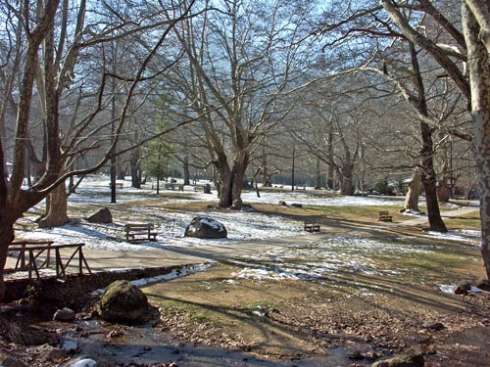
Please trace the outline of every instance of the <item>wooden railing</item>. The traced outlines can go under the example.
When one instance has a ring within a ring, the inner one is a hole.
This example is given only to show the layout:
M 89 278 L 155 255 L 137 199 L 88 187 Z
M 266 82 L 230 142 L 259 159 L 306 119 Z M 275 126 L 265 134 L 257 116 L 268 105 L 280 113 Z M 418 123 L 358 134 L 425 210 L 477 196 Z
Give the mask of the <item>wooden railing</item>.
M 90 274 L 92 273 L 87 261 L 83 253 L 83 243 L 73 244 L 58 244 L 54 245 L 52 241 L 35 242 L 22 241 L 18 242 L 13 242 L 9 247 L 9 253 L 15 253 L 17 257 L 16 263 L 14 269 L 6 269 L 6 272 L 27 271 L 29 279 L 32 279 L 33 272 L 39 280 L 40 276 L 39 269 L 50 268 L 52 261 L 52 253 L 54 250 L 55 256 L 54 262 L 56 273 L 56 277 L 64 279 L 67 275 L 67 269 L 74 258 L 78 255 L 78 274 L 82 276 L 84 269 Z M 64 264 L 60 249 L 73 249 L 73 251 Z M 38 264 L 38 258 L 44 254 L 46 255 L 42 263 Z

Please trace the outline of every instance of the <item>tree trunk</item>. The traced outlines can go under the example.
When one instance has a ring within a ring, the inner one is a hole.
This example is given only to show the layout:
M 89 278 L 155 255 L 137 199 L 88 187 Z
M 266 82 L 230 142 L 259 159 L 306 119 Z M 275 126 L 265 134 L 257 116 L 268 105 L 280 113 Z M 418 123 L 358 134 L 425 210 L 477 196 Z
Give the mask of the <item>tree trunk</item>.
M 473 13 L 463 4 L 462 14 L 463 16 L 464 34 L 468 52 L 468 67 L 470 79 L 471 101 L 471 109 L 473 124 L 474 137 L 473 141 L 474 147 L 475 159 L 479 176 L 480 204 L 480 215 L 482 236 L 480 249 L 486 272 L 487 278 L 490 278 L 490 62 L 488 54 L 490 51 L 490 43 L 486 48 L 482 38 L 484 31 L 481 24 L 478 23 Z M 483 9 L 480 15 L 484 18 Z M 477 12 L 477 7 L 472 10 Z
M 135 149 L 131 152 L 130 165 L 132 183 L 132 187 L 137 189 L 141 188 L 141 175 L 140 158 L 139 149 Z
M 295 189 L 295 145 L 293 145 L 292 156 L 291 174 L 291 191 L 294 191 Z
M 342 167 L 341 168 L 341 195 L 347 195 L 349 196 L 354 194 L 353 177 L 353 164 L 349 162 L 350 163 L 344 163 Z
M 184 181 L 183 184 L 186 185 L 190 185 L 190 178 L 189 161 L 189 157 L 186 151 L 183 161 L 183 177 Z
M 437 194 L 436 176 L 435 174 L 433 162 L 433 152 L 432 129 L 428 124 L 422 122 L 420 125 L 421 127 L 422 140 L 421 159 L 422 172 L 421 173 L 421 178 L 424 189 L 426 200 L 428 218 L 429 222 L 430 230 L 441 232 L 447 232 L 447 229 L 441 217 Z
M 243 151 L 238 153 L 236 158 L 233 163 L 233 167 L 230 169 L 225 157 L 223 156 L 215 165 L 218 176 L 216 181 L 219 198 L 219 207 L 224 208 L 240 209 L 242 205 L 241 194 L 245 174 L 249 161 L 249 157 L 248 153 Z
M 334 160 L 333 139 L 333 132 L 331 127 L 331 130 L 328 135 L 328 161 L 332 163 L 328 163 L 327 178 L 327 185 L 329 189 L 334 190 L 335 188 L 334 178 L 335 172 L 335 168 L 333 164 Z
M 46 214 L 39 222 L 39 227 L 52 227 L 61 226 L 67 223 L 69 220 L 67 212 L 67 196 L 66 189 L 64 181 L 56 187 L 48 196 L 46 203 Z
M 420 125 L 422 141 L 421 156 L 421 178 L 424 189 L 426 200 L 428 218 L 431 231 L 446 232 L 448 231 L 441 217 L 440 212 L 437 194 L 436 175 L 434 169 L 434 153 L 432 135 L 432 129 L 426 122 L 421 122 Z M 417 104 L 417 108 L 420 114 L 424 116 L 429 116 L 425 92 L 425 88 L 414 43 L 409 43 L 410 48 L 411 60 L 414 72 L 415 80 L 415 86 L 418 93 Z
M 420 168 L 416 168 L 413 175 L 405 198 L 404 209 L 406 211 L 419 212 L 419 198 L 421 193 L 422 187 Z
M 272 187 L 272 183 L 271 176 L 269 172 L 267 154 L 265 150 L 265 148 L 263 148 L 262 157 L 262 181 L 263 187 Z
M 158 196 L 160 192 L 160 179 L 161 178 L 157 177 L 156 193 Z
M 117 174 L 116 176 L 118 180 L 124 180 L 126 175 L 125 169 L 120 165 L 118 163 L 117 168 Z
M 317 157 L 316 162 L 316 180 L 315 189 L 321 189 L 322 185 L 322 177 L 321 172 L 320 161 Z
M 4 270 L 7 258 L 8 250 L 10 245 L 14 239 L 14 235 L 13 222 L 7 221 L 1 221 L 0 224 L 0 285 L 0 302 L 3 302 L 5 295 Z
M 238 210 L 242 208 L 242 203 L 241 194 L 245 177 L 245 173 L 247 169 L 249 161 L 248 153 L 244 152 L 240 152 L 239 157 L 234 163 L 232 171 L 233 176 L 232 187 L 232 208 Z
M 218 169 L 217 172 L 219 177 L 217 181 L 216 181 L 219 199 L 219 208 L 230 208 L 232 205 L 232 185 L 233 187 L 232 176 L 227 166 L 225 169 Z

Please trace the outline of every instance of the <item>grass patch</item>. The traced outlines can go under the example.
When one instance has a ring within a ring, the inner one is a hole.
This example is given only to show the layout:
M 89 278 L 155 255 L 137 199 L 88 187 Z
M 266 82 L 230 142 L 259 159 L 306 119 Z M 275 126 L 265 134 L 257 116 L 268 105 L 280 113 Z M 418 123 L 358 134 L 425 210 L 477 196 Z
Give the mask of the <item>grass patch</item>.
M 468 229 L 480 230 L 481 226 L 479 211 L 475 209 L 475 211 L 462 215 L 458 217 L 448 217 L 444 218 L 445 222 L 449 228 Z

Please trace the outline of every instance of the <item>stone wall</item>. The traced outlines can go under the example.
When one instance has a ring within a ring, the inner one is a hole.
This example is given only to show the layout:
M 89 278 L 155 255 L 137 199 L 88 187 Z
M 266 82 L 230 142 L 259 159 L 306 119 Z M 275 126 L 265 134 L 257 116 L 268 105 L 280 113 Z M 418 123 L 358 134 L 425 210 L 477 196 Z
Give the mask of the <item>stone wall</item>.
M 155 267 L 130 269 L 121 271 L 100 271 L 85 275 L 68 275 L 65 279 L 47 278 L 38 280 L 18 279 L 6 282 L 6 302 L 17 300 L 26 296 L 26 291 L 29 285 L 33 286 L 36 290 L 36 295 L 40 298 L 39 301 L 77 308 L 82 304 L 89 300 L 91 292 L 98 289 L 107 287 L 112 282 L 118 280 L 133 280 L 152 277 L 169 273 L 175 270 L 179 270 L 189 265 L 176 265 L 178 266 Z

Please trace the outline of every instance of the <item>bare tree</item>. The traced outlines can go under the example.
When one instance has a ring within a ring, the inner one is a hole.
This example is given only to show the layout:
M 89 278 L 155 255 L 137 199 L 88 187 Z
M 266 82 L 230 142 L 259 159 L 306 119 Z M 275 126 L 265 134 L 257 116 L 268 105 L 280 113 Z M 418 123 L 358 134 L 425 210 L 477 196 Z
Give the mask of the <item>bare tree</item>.
M 184 11 L 179 18 L 166 19 L 157 24 L 165 29 L 156 39 L 132 78 L 122 110 L 117 120 L 116 137 L 108 147 L 102 147 L 101 159 L 93 166 L 82 169 L 72 169 L 72 162 L 82 153 L 99 147 L 99 134 L 107 124 L 102 123 L 94 124 L 96 118 L 104 108 L 106 101 L 104 94 L 107 76 L 106 70 L 102 68 L 98 85 L 94 92 L 92 102 L 93 107 L 87 115 L 76 120 L 75 125 L 65 131 L 61 129 L 59 114 L 60 100 L 66 88 L 70 87 L 75 74 L 75 69 L 80 60 L 80 52 L 91 47 L 95 48 L 99 54 L 104 54 L 104 43 L 116 37 L 122 37 L 156 26 L 151 16 L 137 25 L 132 21 L 122 20 L 117 24 L 109 24 L 98 33 L 84 26 L 86 13 L 86 1 L 81 1 L 77 7 L 72 7 L 69 1 L 49 0 L 33 5 L 27 1 L 12 10 L 18 18 L 26 41 L 18 95 L 15 140 L 13 147 L 13 166 L 11 176 L 6 171 L 6 153 L 3 141 L 0 149 L 0 299 L 4 294 L 3 271 L 7 256 L 8 248 L 14 237 L 13 225 L 22 214 L 59 187 L 69 176 L 80 175 L 95 171 L 104 165 L 114 150 L 118 135 L 122 130 L 128 113 L 129 103 L 149 63 L 172 29 L 177 23 L 187 16 L 188 11 Z M 23 184 L 26 172 L 26 148 L 32 132 L 31 111 L 34 90 L 45 95 L 40 99 L 45 103 L 46 157 L 42 174 L 32 186 L 26 189 Z M 67 26 L 70 12 L 75 12 L 77 20 L 73 29 Z M 35 87 L 36 77 L 42 76 L 43 88 Z M 67 42 L 69 32 L 72 36 L 71 44 Z M 40 74 L 40 59 L 43 66 Z
M 212 3 L 216 10 L 188 20 L 175 30 L 175 36 L 185 51 L 185 60 L 170 80 L 177 95 L 186 97 L 184 103 L 191 106 L 194 114 L 202 116 L 200 122 L 210 160 L 215 168 L 220 207 L 240 208 L 242 185 L 250 159 L 250 155 L 259 137 L 264 135 L 287 114 L 287 106 L 279 102 L 281 92 L 288 84 L 300 55 L 300 48 L 296 46 L 303 21 L 292 12 L 285 11 L 294 7 L 286 1 L 279 1 L 274 4 L 251 1 L 221 1 Z

